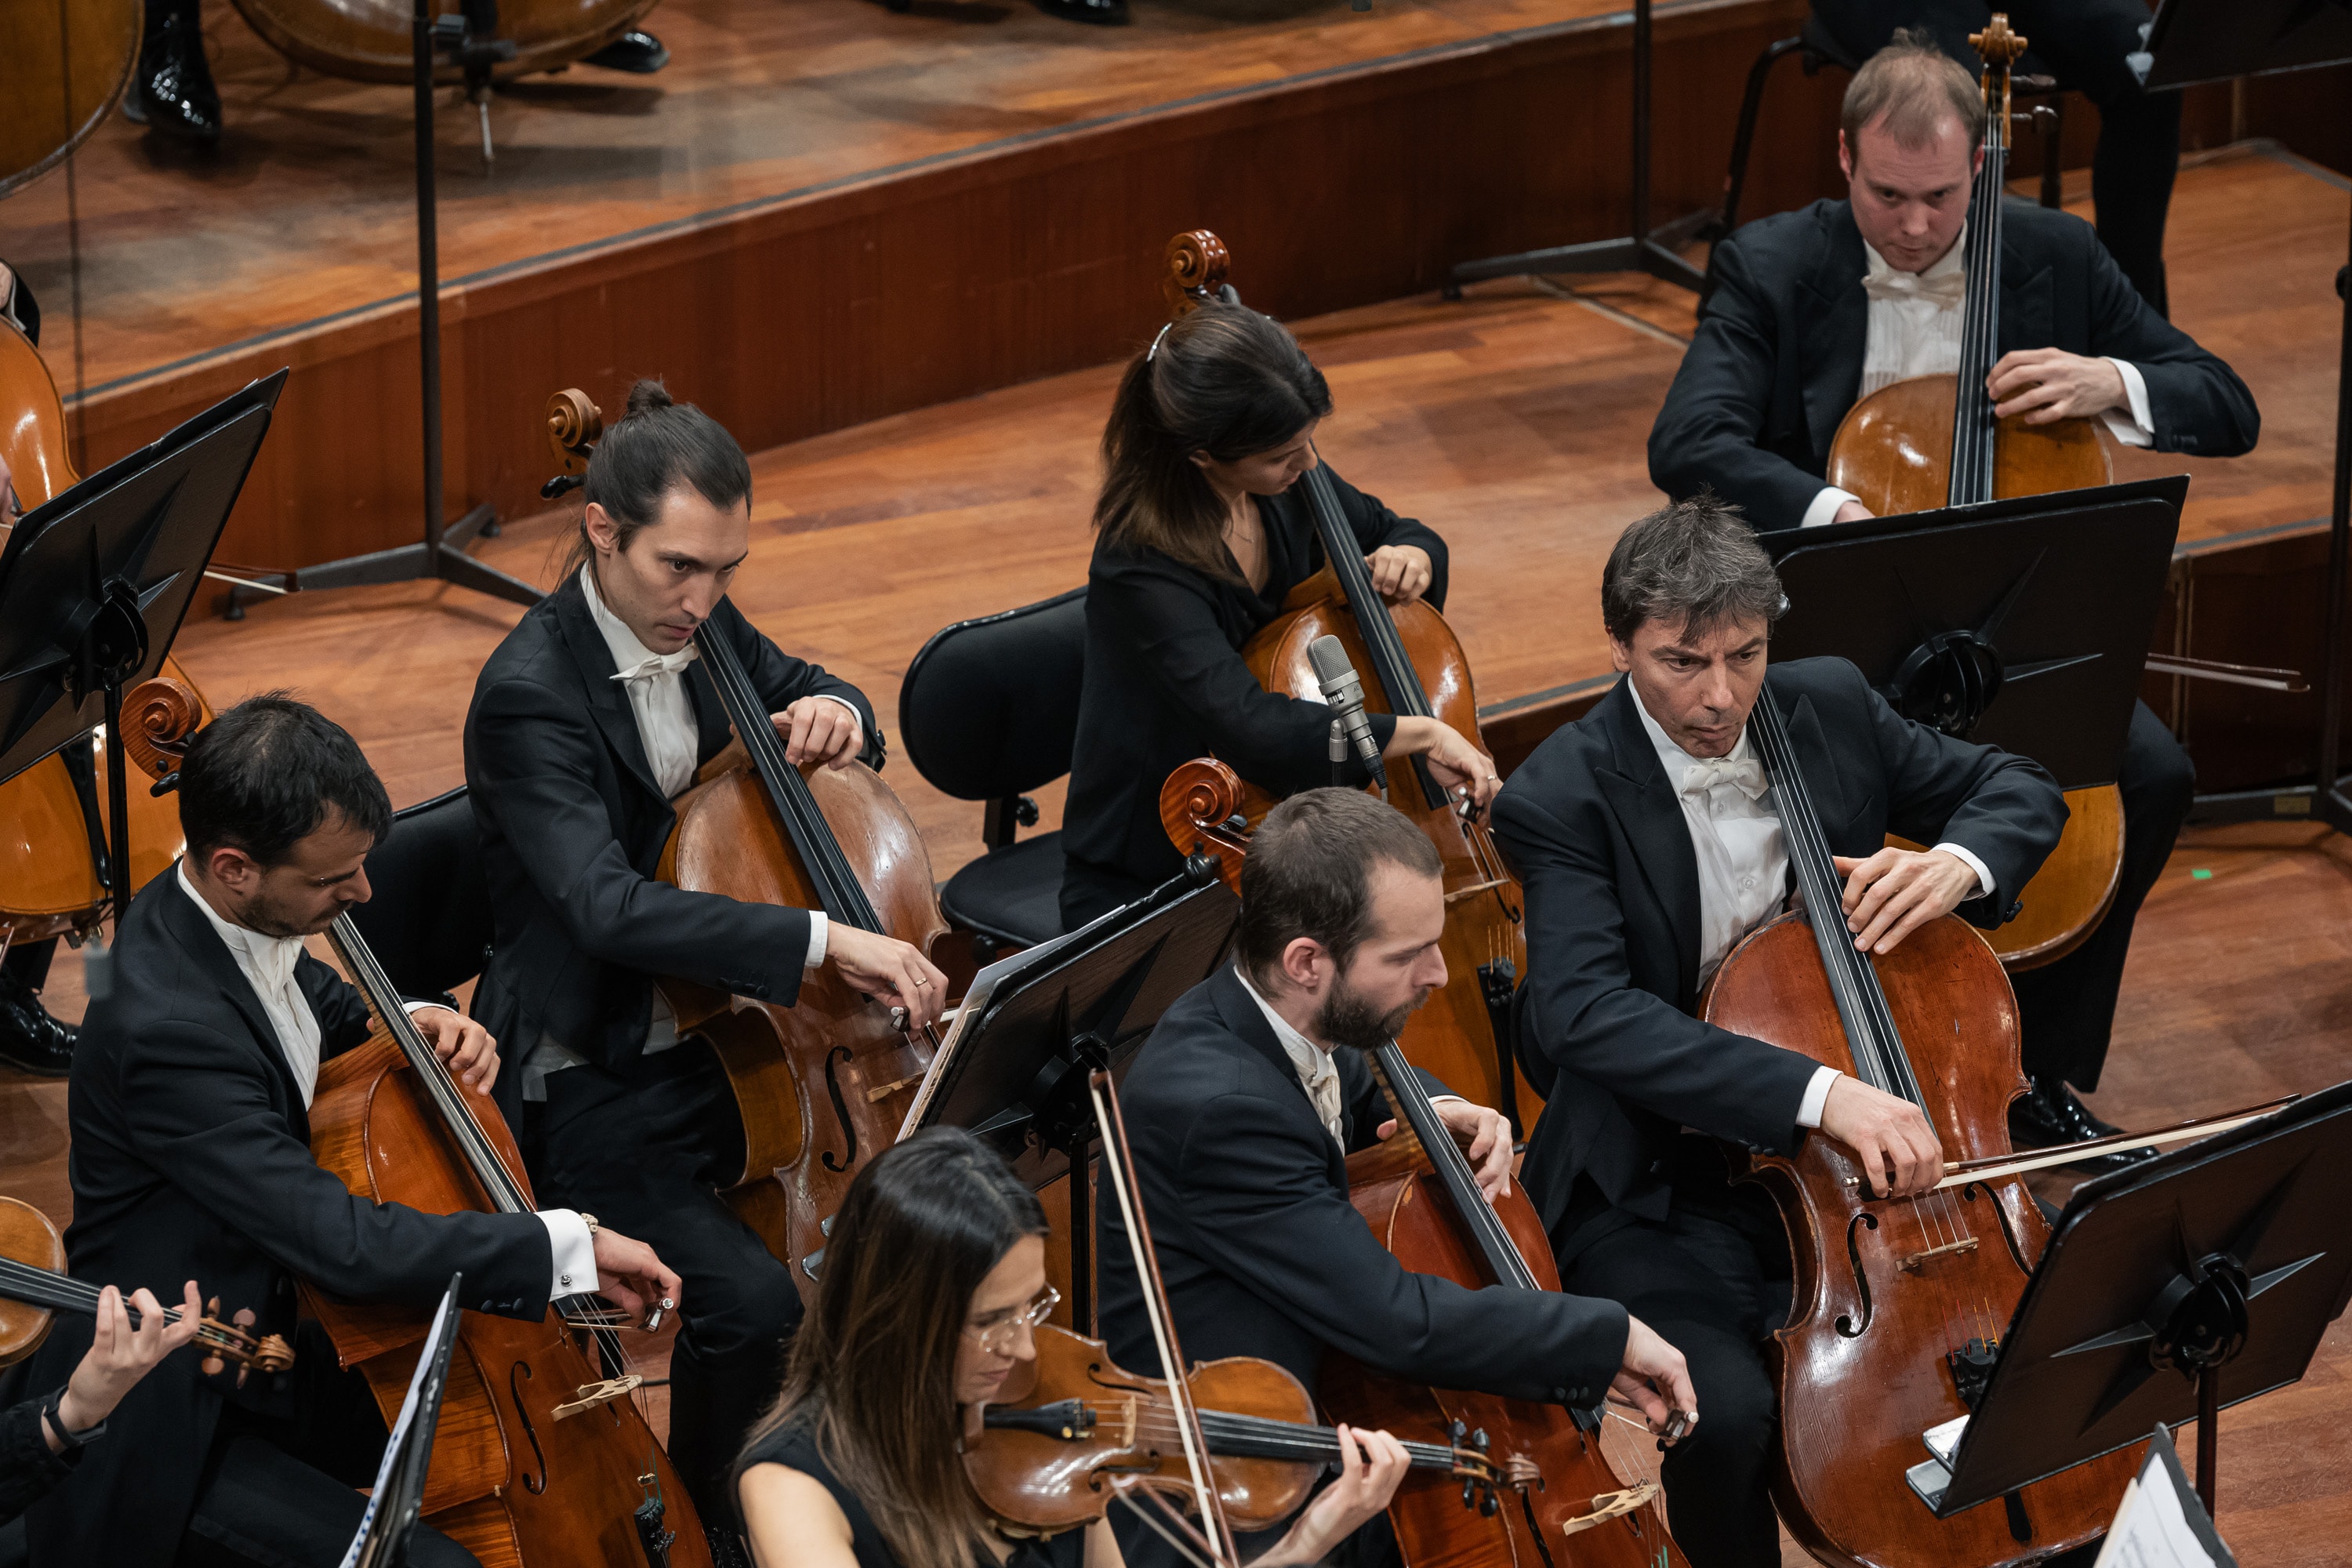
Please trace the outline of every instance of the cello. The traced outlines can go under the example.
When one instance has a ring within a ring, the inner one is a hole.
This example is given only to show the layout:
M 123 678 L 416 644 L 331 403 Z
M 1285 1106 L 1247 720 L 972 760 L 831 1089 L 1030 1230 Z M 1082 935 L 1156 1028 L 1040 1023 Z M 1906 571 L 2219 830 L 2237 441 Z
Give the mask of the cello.
M 745 1131 L 745 1166 L 726 1193 L 731 1206 L 789 1268 L 804 1299 L 812 1298 L 827 1226 L 862 1163 L 895 1141 L 940 1042 L 931 1027 L 911 1032 L 893 1010 L 855 991 L 830 972 L 806 975 L 794 1006 L 776 1006 L 675 980 L 659 982 L 681 1035 L 697 1034 L 710 1042 L 736 1095 Z M 733 647 L 705 626 L 693 639 L 737 736 L 674 804 L 677 819 L 658 872 L 681 889 L 824 911 L 830 920 L 897 937 L 927 952 L 947 931 L 920 834 L 904 805 L 871 767 L 793 766 Z M 569 465 L 586 457 L 602 435 L 601 411 L 577 389 L 557 393 L 549 404 L 550 442 Z
M 137 0 L 69 0 L 68 4 L 13 5 L 0 9 L 0 58 L 11 62 L 9 112 L 0 118 L 0 199 L 62 164 L 112 110 L 131 79 L 141 39 L 143 15 Z
M 1857 952 L 1843 921 L 1790 912 L 1755 931 L 1727 955 L 1700 1004 L 1706 1022 L 1803 1054 L 1918 1106 L 1936 1130 L 1948 1162 L 1994 1161 L 1965 1179 L 1913 1198 L 1890 1199 L 1872 1193 L 1847 1151 L 1818 1133 L 1805 1133 L 1793 1159 L 1726 1145 L 1733 1179 L 1759 1182 L 1779 1204 L 1790 1235 L 1795 1282 L 1792 1313 L 1769 1347 L 1781 1415 L 1772 1491 L 1787 1528 L 1822 1562 L 1882 1568 L 1984 1568 L 2040 1559 L 2100 1534 L 2140 1460 L 2137 1445 L 2032 1484 L 2005 1500 L 1939 1520 L 1911 1492 L 1904 1473 L 1925 1456 L 1924 1432 L 1966 1414 L 1989 1380 L 2005 1329 L 2050 1235 L 2045 1218 L 2008 1155 L 2007 1106 L 2029 1088 L 2021 1067 L 2016 1007 L 2001 963 L 1971 926 L 1949 914 L 1915 929 L 1891 954 Z M 1784 721 L 1767 689 L 1748 721 L 1768 777 L 1804 910 L 1841 911 L 1843 882 Z
M 1980 84 L 1988 116 L 1967 216 L 1962 342 L 1957 373 L 1897 380 L 1857 402 L 1840 423 L 1829 454 L 1825 483 L 1855 495 L 1874 515 L 1885 516 L 2113 483 L 2112 439 L 2095 420 L 2074 417 L 2030 426 L 2021 415 L 1997 418 L 1986 383 L 2000 353 L 2001 235 L 2011 117 L 2011 67 L 2029 44 L 1999 12 L 1969 40 L 1986 62 Z M 2024 970 L 2056 961 L 2086 941 L 2113 901 L 2120 876 L 2124 828 L 2119 789 L 2111 784 L 2066 792 L 2070 816 L 2060 845 L 2021 893 L 2021 915 L 1989 938 L 2010 968 Z
M 1628 1423 L 1605 1408 L 1581 1411 L 1474 1393 L 1412 1386 L 1333 1357 L 1323 1374 L 1325 1405 L 1356 1424 L 1472 1447 L 1508 1479 L 1507 1494 L 1491 1488 L 1468 1510 L 1468 1489 L 1418 1470 L 1408 1475 L 1389 1510 L 1407 1564 L 1452 1563 L 1467 1558 L 1528 1568 L 1564 1563 L 1581 1568 L 1680 1568 L 1685 1561 L 1665 1525 L 1654 1459 L 1609 1438 Z M 1542 1223 L 1519 1186 L 1490 1204 L 1397 1040 L 1367 1054 L 1400 1129 L 1386 1143 L 1349 1155 L 1351 1202 L 1381 1240 L 1408 1270 L 1445 1277 L 1469 1289 L 1560 1289 L 1558 1270 Z M 1245 786 L 1223 763 L 1202 758 L 1172 773 L 1161 795 L 1163 821 L 1231 862 L 1246 855 L 1249 839 L 1238 810 Z
M 1435 845 L 1444 862 L 1447 916 L 1443 948 L 1451 980 L 1406 1026 L 1406 1055 L 1475 1101 L 1502 1110 L 1518 1130 L 1533 1124 L 1542 1100 L 1516 1073 L 1507 1021 L 1511 996 L 1527 963 L 1520 891 L 1486 826 L 1447 795 L 1417 756 L 1390 798 Z M 1366 710 L 1439 719 L 1475 743 L 1479 737 L 1475 695 L 1466 655 L 1442 614 L 1421 599 L 1392 606 L 1377 591 L 1320 458 L 1297 481 L 1325 553 L 1326 566 L 1291 591 L 1282 615 L 1259 630 L 1242 649 L 1244 659 L 1265 690 L 1320 702 L 1322 688 L 1307 652 L 1318 637 L 1337 637 L 1355 670 L 1366 673 Z M 1229 256 L 1219 237 L 1204 230 L 1178 235 L 1169 243 L 1166 293 L 1181 313 L 1213 300 L 1239 302 L 1225 282 Z M 1244 814 L 1255 821 L 1273 802 L 1253 787 L 1244 797 Z

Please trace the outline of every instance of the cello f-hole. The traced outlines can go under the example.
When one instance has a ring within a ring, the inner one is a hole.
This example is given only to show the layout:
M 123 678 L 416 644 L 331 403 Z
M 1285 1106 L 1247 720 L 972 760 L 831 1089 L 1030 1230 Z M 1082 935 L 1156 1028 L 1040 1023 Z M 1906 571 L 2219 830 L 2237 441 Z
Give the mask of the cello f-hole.
M 1851 1314 L 1842 1314 L 1836 1321 L 1836 1331 L 1842 1337 L 1857 1338 L 1869 1328 L 1874 1311 L 1871 1289 L 1860 1254 L 1858 1231 L 1865 1227 L 1875 1232 L 1879 1226 L 1876 1216 L 1867 1211 L 1855 1214 L 1848 1227 L 1846 1240 L 1852 1274 L 1863 1305 L 1858 1324 Z
M 857 1134 L 838 1081 L 837 1068 L 840 1062 L 850 1059 L 852 1054 L 848 1047 L 837 1047 L 828 1053 L 825 1063 L 826 1088 L 836 1115 L 836 1120 L 847 1142 L 846 1152 L 838 1161 L 830 1150 L 821 1156 L 822 1163 L 826 1169 L 836 1173 L 845 1173 L 854 1169 L 857 1155 Z
M 538 1476 L 524 1475 L 522 1484 L 533 1495 L 544 1494 L 548 1484 L 547 1466 L 543 1449 L 522 1396 L 521 1381 L 532 1379 L 534 1375 L 528 1363 L 517 1361 L 510 1369 L 509 1377 L 510 1396 L 538 1465 Z
M 2035 1266 L 2029 1259 L 2022 1241 L 2014 1229 L 2006 1208 L 1982 1183 L 1969 1183 L 1958 1190 L 1962 1203 L 1988 1202 L 1996 1217 L 2005 1242 L 2021 1272 L 2031 1276 Z

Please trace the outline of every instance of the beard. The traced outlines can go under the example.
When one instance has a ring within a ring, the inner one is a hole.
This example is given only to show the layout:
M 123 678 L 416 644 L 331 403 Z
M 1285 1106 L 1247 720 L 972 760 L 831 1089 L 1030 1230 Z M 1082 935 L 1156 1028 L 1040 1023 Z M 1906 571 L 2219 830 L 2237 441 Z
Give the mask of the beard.
M 1343 976 L 1337 979 L 1315 1017 L 1315 1034 L 1327 1044 L 1349 1046 L 1370 1052 L 1394 1038 L 1413 1012 L 1425 1003 L 1431 992 L 1423 988 L 1408 1003 L 1385 1011 L 1363 993 L 1353 988 Z
M 306 937 L 325 931 L 331 922 L 332 915 L 305 922 L 300 917 L 308 911 L 299 911 L 264 895 L 258 894 L 233 911 L 237 922 L 262 935 L 276 938 Z

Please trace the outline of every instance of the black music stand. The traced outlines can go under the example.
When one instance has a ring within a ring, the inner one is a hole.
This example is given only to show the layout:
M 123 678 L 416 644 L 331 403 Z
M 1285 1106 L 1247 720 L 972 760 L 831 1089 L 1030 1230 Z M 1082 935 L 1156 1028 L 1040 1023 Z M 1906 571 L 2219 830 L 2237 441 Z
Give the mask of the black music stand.
M 2188 479 L 2173 477 L 1805 529 L 1768 531 L 1759 538 L 1775 559 L 1790 605 L 1770 639 L 1776 662 L 1822 654 L 1849 658 L 1904 715 L 1945 731 L 2034 758 L 2068 790 L 2115 782 L 2168 572 Z
M 2199 1423 L 2198 1489 L 2211 1514 L 2219 1410 L 2300 1380 L 2326 1330 L 2352 1294 L 2352 1083 L 2347 1081 L 2241 1127 L 2077 1187 L 2026 1288 L 1992 1368 L 1955 1447 L 1945 1437 L 1910 1474 L 1913 1489 L 1943 1519 L 2141 1439 L 2153 1426 Z
M 406 1542 L 419 1518 L 436 1430 L 457 1332 L 461 1274 L 454 1274 L 426 1335 L 401 1411 L 392 1431 L 359 1531 L 342 1561 L 341 1568 L 398 1568 L 406 1562 Z
M 1652 100 L 1652 0 L 1633 0 L 1632 21 L 1632 117 L 1630 221 L 1626 235 L 1614 238 L 1551 247 L 1459 264 L 1453 268 L 1442 290 L 1445 299 L 1459 300 L 1464 284 L 1506 276 L 1638 271 L 1699 293 L 1705 289 L 1706 273 L 1685 259 L 1675 247 L 1702 231 L 1718 214 L 1706 207 L 1668 224 L 1651 226 Z
M 2152 23 L 2147 45 L 2153 58 L 2144 83 L 2149 91 L 2352 62 L 2352 6 L 2321 0 L 2162 0 Z M 2338 269 L 2334 285 L 2343 306 L 2322 664 L 2319 748 L 2314 783 L 2315 816 L 2340 833 L 2352 834 L 2352 798 L 2344 788 L 2340 766 L 2347 633 L 2347 573 L 2352 566 L 2352 233 L 2347 233 L 2347 265 Z M 2260 810 L 2261 803 L 2303 796 L 2305 789 L 2290 787 L 2215 798 L 2232 806 L 2253 805 L 2261 816 L 2284 814 Z
M 24 516 L 0 552 L 0 783 L 105 723 L 112 845 L 101 868 L 117 917 L 130 900 L 126 767 L 120 725 L 122 691 L 159 672 L 257 452 L 288 374 L 284 370 L 253 383 L 146 447 L 106 467 Z M 101 966 L 92 974 L 92 994 L 104 994 Z
M 1085 1331 L 1092 1324 L 1087 1173 L 1090 1150 L 1098 1137 L 1087 1085 L 1089 1071 L 1122 1068 L 1178 996 L 1211 976 L 1225 962 L 1239 917 L 1239 901 L 1217 880 L 1213 861 L 1195 857 L 1181 874 L 1150 894 L 1052 942 L 1014 955 L 980 973 L 920 1088 L 900 1136 L 934 1125 L 962 1126 L 992 1142 L 1034 1189 L 1069 1174 L 1072 1321 Z

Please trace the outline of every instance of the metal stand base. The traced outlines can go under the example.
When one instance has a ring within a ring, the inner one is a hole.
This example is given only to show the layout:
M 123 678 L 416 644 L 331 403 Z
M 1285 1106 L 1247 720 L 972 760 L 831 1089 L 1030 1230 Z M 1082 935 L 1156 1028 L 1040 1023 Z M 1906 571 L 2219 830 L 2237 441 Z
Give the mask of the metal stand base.
M 443 530 L 438 543 L 417 542 L 283 573 L 258 575 L 253 580 L 291 591 L 310 591 L 436 579 L 529 606 L 543 596 L 539 588 L 495 569 L 464 552 L 464 547 L 477 537 L 496 537 L 499 527 L 493 509 L 483 504 Z M 264 590 L 231 585 L 217 601 L 223 619 L 242 621 L 247 605 L 277 596 Z

